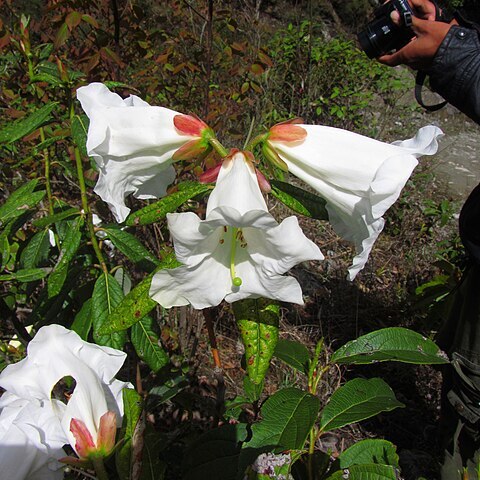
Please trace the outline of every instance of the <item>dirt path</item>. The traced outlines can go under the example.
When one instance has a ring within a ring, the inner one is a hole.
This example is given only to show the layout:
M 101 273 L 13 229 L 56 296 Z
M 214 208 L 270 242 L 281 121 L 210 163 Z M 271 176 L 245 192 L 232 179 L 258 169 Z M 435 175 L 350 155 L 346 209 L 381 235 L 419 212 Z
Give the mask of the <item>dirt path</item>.
M 460 200 L 466 198 L 471 190 L 480 182 L 480 127 L 463 115 L 451 107 L 447 107 L 441 111 L 426 118 L 433 121 L 441 127 L 445 134 L 440 143 L 440 149 L 434 159 L 433 168 L 439 179 L 445 180 L 453 197 Z

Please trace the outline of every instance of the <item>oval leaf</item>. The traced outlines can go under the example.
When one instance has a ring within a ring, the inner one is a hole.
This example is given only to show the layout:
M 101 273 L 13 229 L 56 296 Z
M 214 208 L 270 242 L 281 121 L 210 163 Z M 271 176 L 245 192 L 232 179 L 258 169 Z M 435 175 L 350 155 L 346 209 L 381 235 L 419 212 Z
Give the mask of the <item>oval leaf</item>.
M 104 228 L 104 231 L 115 246 L 129 259 L 140 266 L 142 268 L 147 271 L 151 271 L 160 264 L 160 260 L 150 253 L 136 237 L 129 233 L 119 228 L 107 227 L 109 228 Z
M 274 196 L 292 210 L 300 214 L 313 218 L 321 220 L 328 220 L 328 213 L 326 209 L 326 200 L 317 195 L 295 186 L 288 183 L 275 180 L 271 180 L 272 194 Z
M 62 243 L 58 261 L 48 279 L 48 295 L 50 298 L 59 294 L 65 281 L 70 263 L 74 258 L 80 246 L 82 235 L 80 228 L 83 226 L 83 217 L 78 217 L 70 226 Z
M 313 395 L 295 388 L 287 388 L 277 392 L 266 401 L 261 408 L 262 420 L 252 426 L 252 439 L 244 444 L 243 449 L 264 448 L 270 447 L 269 451 L 298 450 L 303 448 L 308 434 L 316 421 L 320 405 L 319 399 Z
M 331 359 L 332 362 L 342 364 L 367 364 L 382 361 L 395 361 L 418 364 L 441 364 L 448 363 L 448 359 L 445 355 L 434 342 L 414 331 L 399 327 L 393 327 L 374 331 L 349 342 L 337 350 L 333 355 Z
M 178 191 L 171 194 L 154 203 L 147 206 L 129 215 L 125 222 L 128 226 L 139 225 L 147 225 L 158 221 L 166 217 L 167 213 L 171 213 L 184 203 L 198 195 L 205 193 L 212 189 L 211 185 L 202 184 L 197 182 L 186 182 L 178 185 Z
M 211 430 L 200 436 L 189 448 L 184 458 L 184 471 L 183 480 L 209 480 L 218 478 L 224 480 L 236 480 L 238 476 L 238 460 L 241 450 L 241 442 L 244 441 L 247 435 L 247 428 L 246 424 L 227 425 Z
M 153 321 L 151 317 L 146 316 L 132 326 L 130 336 L 131 341 L 140 359 L 146 362 L 153 372 L 156 372 L 169 363 L 169 358 L 167 354 L 160 345 L 160 340 L 153 328 Z
M 399 458 L 396 450 L 396 446 L 390 442 L 382 439 L 366 439 L 356 443 L 341 453 L 338 458 L 339 464 L 341 468 L 347 468 L 353 465 L 374 464 L 389 465 L 397 467 L 399 466 Z
M 79 214 L 81 213 L 79 209 L 75 208 L 70 208 L 54 214 L 43 217 L 32 222 L 36 227 L 42 228 L 52 224 Z
M 245 348 L 246 368 L 248 376 L 253 383 L 260 384 L 265 376 L 275 349 L 278 340 L 279 310 L 279 305 L 268 300 L 262 299 L 250 299 L 234 302 L 233 309 L 235 316 Z
M 275 347 L 274 356 L 278 358 L 293 368 L 301 372 L 306 374 L 308 370 L 308 364 L 310 357 L 308 349 L 301 343 L 289 340 L 280 339 Z
M 27 116 L 9 124 L 0 131 L 0 143 L 11 143 L 31 133 L 41 126 L 47 124 L 52 117 L 51 113 L 58 103 L 52 102 L 45 105 Z
M 77 314 L 71 326 L 71 330 L 75 331 L 83 340 L 87 341 L 88 337 L 92 324 L 92 299 L 90 298 L 83 304 L 80 310 Z
M 48 230 L 42 230 L 34 235 L 30 240 L 28 244 L 21 253 L 20 258 L 20 264 L 22 268 L 27 269 L 35 268 L 41 266 L 46 266 L 51 245 Z
M 83 157 L 87 157 L 87 151 L 86 146 L 87 136 L 89 124 L 89 118 L 85 115 L 75 115 L 71 121 L 71 133 L 72 137 L 82 156 Z
M 19 270 L 13 273 L 0 275 L 0 281 L 10 281 L 14 280 L 22 283 L 26 283 L 39 280 L 44 278 L 48 273 L 46 269 L 38 268 L 34 268 L 32 269 L 25 269 Z
M 96 281 L 92 297 L 93 336 L 96 344 L 108 346 L 118 349 L 122 349 L 126 340 L 126 332 L 116 332 L 105 334 L 101 333 L 101 327 L 107 322 L 108 317 L 116 306 L 119 305 L 123 297 L 123 293 L 122 289 L 114 277 L 108 274 L 102 274 Z
M 30 208 L 34 206 L 42 200 L 46 192 L 44 191 L 33 192 L 38 183 L 38 178 L 23 185 L 16 190 L 9 196 L 4 204 L 0 208 L 0 225 L 4 224 L 11 219 L 16 218 L 22 215 Z
M 393 466 L 372 464 L 368 465 L 354 465 L 349 468 L 342 469 L 327 477 L 327 480 L 346 480 L 344 479 L 353 480 L 398 480 L 399 478 L 397 469 Z
M 405 406 L 396 399 L 394 394 L 390 387 L 382 380 L 378 378 L 366 379 L 357 378 L 348 382 L 333 393 L 328 403 L 322 412 L 320 424 L 321 431 L 330 431 L 352 423 L 358 422 L 376 415 L 384 411 L 390 411 L 396 408 Z
M 159 304 L 150 298 L 149 294 L 152 278 L 155 272 L 165 268 L 174 268 L 180 265 L 176 259 L 174 253 L 165 256 L 158 268 L 147 277 L 128 293 L 125 297 L 113 310 L 107 320 L 97 332 L 102 335 L 109 334 L 127 329 L 139 321 Z

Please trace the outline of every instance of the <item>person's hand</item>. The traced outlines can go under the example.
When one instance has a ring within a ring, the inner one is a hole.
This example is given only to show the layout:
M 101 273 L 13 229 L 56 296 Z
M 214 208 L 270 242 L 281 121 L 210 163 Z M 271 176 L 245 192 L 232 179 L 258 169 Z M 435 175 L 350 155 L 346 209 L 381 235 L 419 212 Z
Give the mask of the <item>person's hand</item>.
M 435 21 L 436 19 L 436 8 L 435 4 L 428 0 L 408 0 L 410 4 L 413 9 L 416 16 L 424 20 Z M 398 12 L 397 14 L 397 19 L 399 19 Z
M 443 22 L 433 21 L 431 14 L 422 10 L 417 10 L 428 19 L 423 19 L 416 16 L 412 16 L 412 29 L 416 36 L 406 45 L 393 54 L 384 55 L 378 58 L 378 61 L 389 66 L 396 66 L 400 64 L 404 64 L 415 69 L 423 69 L 429 67 L 442 42 L 447 34 L 452 25 Z M 397 11 L 391 13 L 393 22 L 400 24 L 401 22 Z M 416 9 L 421 7 L 416 7 L 416 3 L 430 4 L 435 8 L 431 2 L 419 0 L 416 0 L 411 2 Z

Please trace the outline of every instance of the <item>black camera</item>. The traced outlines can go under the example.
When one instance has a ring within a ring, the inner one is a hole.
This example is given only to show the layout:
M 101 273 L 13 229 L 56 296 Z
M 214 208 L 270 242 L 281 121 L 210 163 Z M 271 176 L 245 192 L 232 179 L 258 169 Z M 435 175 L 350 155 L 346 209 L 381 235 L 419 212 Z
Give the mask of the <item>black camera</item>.
M 366 53 L 369 58 L 376 58 L 393 50 L 397 50 L 407 44 L 415 35 L 411 28 L 413 12 L 407 0 L 392 0 L 377 8 L 374 12 L 374 19 L 366 25 L 365 29 L 358 33 L 358 39 L 362 50 Z M 402 24 L 397 26 L 391 19 L 390 14 L 395 10 L 399 13 Z

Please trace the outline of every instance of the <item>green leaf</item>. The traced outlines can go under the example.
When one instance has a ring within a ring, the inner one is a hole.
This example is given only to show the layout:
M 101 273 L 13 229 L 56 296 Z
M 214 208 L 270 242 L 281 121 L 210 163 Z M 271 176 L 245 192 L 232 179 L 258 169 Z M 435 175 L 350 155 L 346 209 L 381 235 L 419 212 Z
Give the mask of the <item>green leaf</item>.
M 375 331 L 362 336 L 355 340 L 349 342 L 337 350 L 331 358 L 332 363 L 345 364 L 368 364 L 381 361 L 396 361 L 408 363 L 423 364 L 441 364 L 448 363 L 447 357 L 434 342 L 414 331 L 399 327 L 392 327 Z
M 145 316 L 159 304 L 150 298 L 149 292 L 153 275 L 159 270 L 167 268 L 176 268 L 179 264 L 173 253 L 165 256 L 158 268 L 141 282 L 125 296 L 121 303 L 116 306 L 111 313 L 108 319 L 102 326 L 98 333 L 103 335 L 127 329 L 136 323 Z
M 160 260 L 150 253 L 135 236 L 119 228 L 107 227 L 109 228 L 104 228 L 104 231 L 115 246 L 128 258 L 132 261 L 142 266 L 145 270 L 150 271 L 160 264 Z
M 34 82 L 44 82 L 54 87 L 58 87 L 63 86 L 63 81 L 57 76 L 52 75 L 48 73 L 37 73 L 32 77 L 31 81 Z
M 213 430 L 208 431 L 197 439 L 188 449 L 184 458 L 184 471 L 183 480 L 209 480 L 213 479 L 232 480 L 236 480 L 238 475 L 238 459 L 241 452 L 241 444 L 247 436 L 247 424 L 239 424 L 233 425 L 227 424 Z
M 308 349 L 302 344 L 298 342 L 280 339 L 275 347 L 274 356 L 275 356 L 293 368 L 305 374 L 308 372 L 308 364 L 310 357 Z
M 36 281 L 45 278 L 48 272 L 46 269 L 38 268 L 33 268 L 31 269 L 25 269 L 19 270 L 13 273 L 0 275 L 0 281 L 10 281 L 15 280 L 22 283 L 26 283 Z
M 399 466 L 399 458 L 396 450 L 396 446 L 390 442 L 382 439 L 366 439 L 356 443 L 341 453 L 338 459 L 340 468 L 348 468 L 353 465 L 372 464 L 376 464 L 389 465 L 397 467 Z
M 264 388 L 264 382 L 256 383 L 252 382 L 249 376 L 245 376 L 243 380 L 244 387 L 244 391 L 247 398 L 250 403 L 256 402 L 259 400 Z
M 237 323 L 245 348 L 246 367 L 247 373 L 251 381 L 256 384 L 260 384 L 265 376 L 275 349 L 278 340 L 279 324 L 279 304 L 274 303 L 270 300 L 262 299 L 248 299 L 233 303 L 233 309 Z
M 34 235 L 29 241 L 28 244 L 21 253 L 20 258 L 20 262 L 21 268 L 28 269 L 44 266 L 47 262 L 49 256 L 50 248 L 51 248 L 49 234 L 48 230 L 42 230 Z
M 153 321 L 151 317 L 146 316 L 132 326 L 130 338 L 139 358 L 146 362 L 153 372 L 156 372 L 169 363 L 169 358 L 167 354 L 160 345 L 160 340 L 153 328 Z
M 54 42 L 54 48 L 57 49 L 63 45 L 66 41 L 69 36 L 69 31 L 67 23 L 63 23 L 57 32 Z
M 80 246 L 82 235 L 81 228 L 83 225 L 83 217 L 78 217 L 72 224 L 67 233 L 62 243 L 58 261 L 48 279 L 48 292 L 49 298 L 59 294 L 65 281 L 67 275 L 70 262 L 73 260 Z
M 392 390 L 383 380 L 378 378 L 366 379 L 357 378 L 348 382 L 334 392 L 329 401 L 322 412 L 320 424 L 321 431 L 330 431 L 352 423 L 358 422 L 376 415 L 381 412 L 388 411 L 405 406 L 396 399 Z
M 32 222 L 35 226 L 39 228 L 43 228 L 48 226 L 52 224 L 73 216 L 80 215 L 81 211 L 77 208 L 69 208 L 69 209 L 50 215 L 43 217 Z
M 143 401 L 141 396 L 133 389 L 126 388 L 122 391 L 123 399 L 125 424 L 126 424 L 125 434 L 125 438 L 132 438 L 137 424 L 140 418 L 143 408 Z
M 85 115 L 75 115 L 71 121 L 71 133 L 75 144 L 78 148 L 82 156 L 86 158 L 88 156 L 86 146 L 87 136 L 89 124 L 89 118 Z
M 319 399 L 315 396 L 295 388 L 291 387 L 277 392 L 266 401 L 261 408 L 262 420 L 252 425 L 252 439 L 243 445 L 242 449 L 267 448 L 280 452 L 284 450 L 298 450 L 303 449 L 308 434 L 316 421 L 320 405 Z
M 80 310 L 77 314 L 71 326 L 71 330 L 75 331 L 83 340 L 87 341 L 88 337 L 92 324 L 92 308 L 93 300 L 90 298 L 83 304 Z
M 57 102 L 52 102 L 45 105 L 27 116 L 9 124 L 0 131 L 0 144 L 5 143 L 11 143 L 31 133 L 41 126 L 45 125 L 52 118 L 51 113 L 57 105 Z
M 348 468 L 340 470 L 327 477 L 327 480 L 343 480 L 347 478 L 349 480 L 399 480 L 398 472 L 395 467 L 387 465 L 368 464 L 366 465 L 354 465 Z
M 0 208 L 0 225 L 4 224 L 11 219 L 16 218 L 24 214 L 26 210 L 38 204 L 43 198 L 46 192 L 42 190 L 42 191 L 33 192 L 38 183 L 38 179 L 35 179 L 23 185 L 12 193 Z
M 123 442 L 116 452 L 115 460 L 118 473 L 120 480 L 131 480 L 132 458 L 132 439 L 138 422 L 141 416 L 143 408 L 143 403 L 142 398 L 135 390 L 126 388 L 122 391 L 124 410 L 124 416 L 122 432 L 124 433 Z
M 179 371 L 178 375 L 172 377 L 165 380 L 162 385 L 152 388 L 148 393 L 147 401 L 148 401 L 149 410 L 155 408 L 171 399 L 183 390 L 190 386 L 189 378 L 184 374 Z
M 142 225 L 147 225 L 158 221 L 166 217 L 167 213 L 173 212 L 184 203 L 198 195 L 208 192 L 212 189 L 212 185 L 203 184 L 196 182 L 186 182 L 178 185 L 178 191 L 171 194 L 154 203 L 147 206 L 129 215 L 126 221 L 127 226 Z
M 271 180 L 272 194 L 274 196 L 292 210 L 300 214 L 320 220 L 328 220 L 328 212 L 326 208 L 326 200 L 317 195 L 295 186 L 288 183 L 277 180 Z
M 126 338 L 126 332 L 124 331 L 105 334 L 101 333 L 101 327 L 108 321 L 108 317 L 111 313 L 120 303 L 123 298 L 123 291 L 115 278 L 108 274 L 102 274 L 96 281 L 93 293 L 92 300 L 93 336 L 96 344 L 108 346 L 121 350 L 125 344 Z

